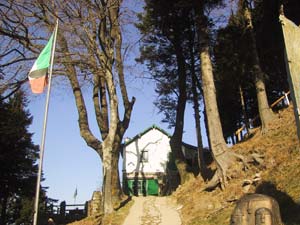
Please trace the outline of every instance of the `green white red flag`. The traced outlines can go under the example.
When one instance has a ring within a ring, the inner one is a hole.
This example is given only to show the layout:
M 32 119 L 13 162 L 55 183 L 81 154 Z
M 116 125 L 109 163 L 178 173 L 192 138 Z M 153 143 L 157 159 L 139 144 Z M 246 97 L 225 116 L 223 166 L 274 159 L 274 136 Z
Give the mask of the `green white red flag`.
M 47 44 L 42 51 L 35 62 L 28 75 L 28 77 L 32 92 L 38 94 L 43 92 L 44 88 L 47 84 L 47 76 L 48 68 L 50 65 L 51 52 L 53 43 L 53 34 L 52 34 Z

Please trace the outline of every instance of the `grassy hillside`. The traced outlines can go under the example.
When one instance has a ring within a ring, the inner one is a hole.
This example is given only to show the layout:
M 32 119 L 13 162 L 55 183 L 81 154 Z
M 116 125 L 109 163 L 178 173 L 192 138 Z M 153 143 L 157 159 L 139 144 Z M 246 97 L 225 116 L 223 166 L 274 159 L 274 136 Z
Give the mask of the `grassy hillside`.
M 300 224 L 300 158 L 299 143 L 297 138 L 295 122 L 292 106 L 279 112 L 273 122 L 271 129 L 263 136 L 259 129 L 253 130 L 253 136 L 249 139 L 232 147 L 232 151 L 245 155 L 252 153 L 264 154 L 264 162 L 260 165 L 251 165 L 247 171 L 236 170 L 225 191 L 218 189 L 211 192 L 202 192 L 200 191 L 204 184 L 200 179 L 196 179 L 177 189 L 174 196 L 179 204 L 183 205 L 181 210 L 183 222 L 186 225 L 196 224 L 203 225 L 229 225 L 230 216 L 235 206 L 236 201 L 246 193 L 262 193 L 274 197 L 279 203 L 282 218 L 285 225 L 293 225 Z M 252 184 L 247 191 L 243 186 L 244 180 L 250 180 L 259 175 L 261 180 Z M 211 165 L 212 170 L 214 165 Z

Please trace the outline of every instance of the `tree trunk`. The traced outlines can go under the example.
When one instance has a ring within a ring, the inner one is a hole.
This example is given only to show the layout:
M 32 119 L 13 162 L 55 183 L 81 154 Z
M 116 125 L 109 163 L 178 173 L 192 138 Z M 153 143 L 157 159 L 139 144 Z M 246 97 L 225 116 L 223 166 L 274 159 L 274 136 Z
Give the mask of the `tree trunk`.
M 249 131 L 250 127 L 249 122 L 246 111 L 246 107 L 245 104 L 243 91 L 241 85 L 239 85 L 239 90 L 241 102 L 242 110 L 244 118 L 245 127 L 246 127 L 247 134 L 249 134 Z
M 204 117 L 204 121 L 206 136 L 209 137 L 209 132 L 208 128 L 207 117 L 205 107 L 206 109 L 205 104 L 205 103 L 203 100 L 203 106 L 204 110 L 203 111 Z M 200 93 L 200 95 L 204 96 L 203 95 L 203 91 L 200 81 L 199 82 L 200 76 L 198 80 L 196 76 L 194 76 L 196 83 L 195 82 L 196 86 L 196 89 L 197 87 Z M 208 149 L 211 149 L 211 145 L 209 139 L 208 142 Z M 199 114 L 200 116 L 200 111 Z M 201 139 L 202 141 L 202 136 Z
M 182 140 L 184 124 L 184 116 L 186 104 L 186 76 L 185 63 L 184 58 L 182 54 L 181 42 L 175 36 L 174 44 L 178 69 L 178 81 L 179 93 L 176 110 L 176 120 L 174 132 L 170 140 L 170 144 L 172 152 L 175 158 L 175 163 L 177 167 L 180 176 L 180 180 L 181 184 L 182 184 L 189 180 L 193 176 L 192 173 L 188 171 L 188 166 L 182 151 Z
M 203 178 L 205 177 L 205 173 L 206 167 L 204 159 L 203 149 L 203 145 L 201 131 L 200 119 L 199 104 L 199 99 L 197 89 L 197 80 L 195 70 L 195 63 L 194 54 L 195 56 L 194 48 L 195 42 L 194 44 L 195 35 L 193 30 L 195 29 L 191 28 L 189 31 L 189 47 L 190 57 L 191 63 L 190 68 L 192 80 L 192 89 L 194 108 L 195 125 L 196 131 L 197 145 L 198 151 L 198 161 L 199 171 Z
M 200 50 L 201 70 L 202 78 L 203 94 L 204 98 L 207 121 L 208 128 L 212 154 L 217 167 L 217 170 L 208 187 L 214 187 L 219 184 L 221 184 L 221 188 L 224 188 L 227 182 L 227 171 L 235 159 L 235 155 L 231 153 L 228 149 L 224 139 L 220 118 L 218 110 L 216 95 L 216 91 L 214 82 L 212 65 L 210 57 L 209 47 L 208 22 L 207 18 L 204 13 L 204 3 L 199 1 L 195 1 L 198 28 L 199 30 L 199 37 L 201 37 L 200 44 Z
M 204 177 L 206 166 L 204 158 L 203 149 L 203 145 L 201 131 L 200 116 L 198 98 L 198 94 L 196 88 L 196 74 L 192 72 L 192 90 L 193 94 L 194 110 L 195 119 L 196 131 L 197 140 L 198 154 L 198 163 L 200 172 L 202 176 L 203 177 Z
M 211 145 L 211 148 L 215 162 L 216 162 L 218 171 L 219 177 L 224 184 L 226 180 L 225 178 L 228 165 L 229 167 L 226 157 L 227 147 L 224 139 L 218 110 L 216 96 L 216 92 L 213 77 L 212 71 L 212 67 L 208 47 L 202 47 L 200 51 L 201 65 L 202 78 L 204 99 L 206 108 L 207 122 L 208 120 L 209 137 Z
M 110 69 L 106 69 L 105 77 L 109 98 L 110 112 L 109 131 L 106 138 L 102 141 L 103 151 L 103 168 L 104 174 L 103 184 L 104 188 L 103 195 L 104 196 L 103 200 L 103 209 L 105 214 L 109 214 L 113 212 L 112 191 L 112 171 L 113 169 L 117 170 L 119 168 L 112 168 L 112 162 L 114 141 L 117 135 L 117 131 L 119 122 L 118 109 L 118 100 L 115 86 L 112 71 L 111 73 L 111 66 Z
M 259 114 L 261 122 L 262 128 L 262 132 L 265 133 L 268 129 L 270 124 L 274 118 L 274 114 L 269 106 L 266 91 L 264 80 L 264 74 L 260 66 L 260 64 L 257 49 L 256 41 L 254 33 L 254 31 L 250 9 L 246 6 L 245 5 L 244 14 L 245 18 L 247 22 L 247 28 L 249 32 L 250 38 L 250 46 L 254 63 L 253 67 L 255 79 L 254 80 L 256 91 L 258 103 Z
M 205 176 L 206 164 L 204 159 L 203 148 L 202 138 L 201 131 L 200 116 L 198 99 L 198 95 L 196 90 L 195 81 L 195 74 L 193 74 L 192 77 L 192 89 L 193 93 L 194 111 L 195 118 L 196 132 L 197 139 L 198 157 L 198 162 L 200 173 L 204 179 Z
M 119 170 L 117 169 L 119 165 L 118 166 L 119 160 L 119 152 L 115 153 L 116 152 L 113 152 L 112 163 L 112 168 L 114 168 L 112 172 L 112 201 L 114 208 L 118 208 L 120 205 L 120 201 L 123 199 L 124 195 L 124 194 L 121 187 L 120 182 Z
M 102 161 L 103 167 L 103 198 L 102 205 L 104 214 L 109 214 L 113 212 L 112 191 L 112 156 L 110 152 L 112 152 L 111 146 L 109 143 L 106 147 L 103 141 L 103 163 Z
M 121 202 L 124 198 L 125 196 L 122 188 L 120 182 L 120 178 L 119 169 L 114 169 L 112 172 L 112 200 L 114 208 L 116 208 L 120 207 Z M 119 164 L 118 166 L 120 154 L 121 142 L 123 138 L 124 133 L 126 129 L 124 129 L 121 127 L 119 128 L 118 128 L 116 137 L 115 137 L 112 155 L 113 155 L 112 162 L 112 168 L 119 168 Z

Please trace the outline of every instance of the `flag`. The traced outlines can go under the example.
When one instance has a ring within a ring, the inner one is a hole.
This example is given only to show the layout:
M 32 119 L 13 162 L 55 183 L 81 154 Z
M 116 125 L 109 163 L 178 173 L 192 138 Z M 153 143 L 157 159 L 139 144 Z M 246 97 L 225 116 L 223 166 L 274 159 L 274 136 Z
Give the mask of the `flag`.
M 74 193 L 74 196 L 73 196 L 75 200 L 77 196 L 77 186 Z
M 38 94 L 43 92 L 44 88 L 47 84 L 47 74 L 48 68 L 50 65 L 51 52 L 53 43 L 53 37 L 54 35 L 52 34 L 47 44 L 42 51 L 33 65 L 28 75 L 28 77 L 32 92 Z

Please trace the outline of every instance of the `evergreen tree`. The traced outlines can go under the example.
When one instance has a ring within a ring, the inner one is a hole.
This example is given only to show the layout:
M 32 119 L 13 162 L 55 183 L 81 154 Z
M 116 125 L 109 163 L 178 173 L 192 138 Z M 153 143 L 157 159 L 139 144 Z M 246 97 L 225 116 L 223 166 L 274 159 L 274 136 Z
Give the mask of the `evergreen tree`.
M 250 71 L 249 56 L 247 35 L 245 34 L 242 21 L 239 14 L 231 14 L 228 25 L 224 28 L 218 29 L 216 42 L 214 48 L 214 54 L 216 77 L 216 84 L 218 100 L 218 104 L 220 111 L 222 126 L 225 138 L 231 138 L 234 145 L 235 141 L 233 136 L 235 131 L 243 125 L 248 125 L 246 126 L 249 130 L 249 123 L 248 118 L 253 118 L 258 114 L 255 92 L 255 88 L 253 84 Z
M 192 8 L 191 5 L 180 0 L 174 1 L 160 1 L 150 0 L 146 2 L 145 10 L 146 14 L 140 14 L 140 23 L 138 27 L 144 36 L 143 45 L 141 48 L 141 56 L 137 61 L 145 62 L 150 72 L 152 77 L 157 83 L 155 92 L 158 94 L 158 100 L 154 103 L 165 116 L 163 122 L 168 122 L 170 127 L 174 127 L 174 132 L 170 141 L 172 152 L 175 157 L 175 162 L 181 178 L 181 183 L 183 183 L 191 177 L 181 149 L 184 124 L 184 117 L 186 104 L 189 99 L 191 100 L 193 95 L 199 95 L 195 87 L 192 93 L 192 83 L 197 81 L 191 77 L 199 76 L 199 64 L 197 62 L 199 58 L 196 51 L 197 39 L 195 35 L 195 27 Z M 202 142 L 198 136 L 199 151 L 202 151 Z M 198 109 L 198 98 L 193 103 Z M 200 136 L 199 125 L 197 135 Z M 194 113 L 200 113 L 196 109 Z M 200 118 L 196 116 L 196 121 Z
M 15 222 L 17 218 L 20 218 L 20 213 L 25 205 L 20 202 L 25 199 L 33 199 L 35 192 L 35 188 L 37 172 L 37 167 L 36 162 L 38 155 L 38 146 L 33 144 L 32 139 L 32 133 L 29 133 L 28 128 L 32 122 L 32 118 L 26 109 L 27 102 L 22 92 L 18 92 L 6 101 L 0 100 L 0 144 L 1 148 L 0 155 L 0 169 L 1 173 L 0 180 L 0 192 L 1 224 L 5 224 Z

